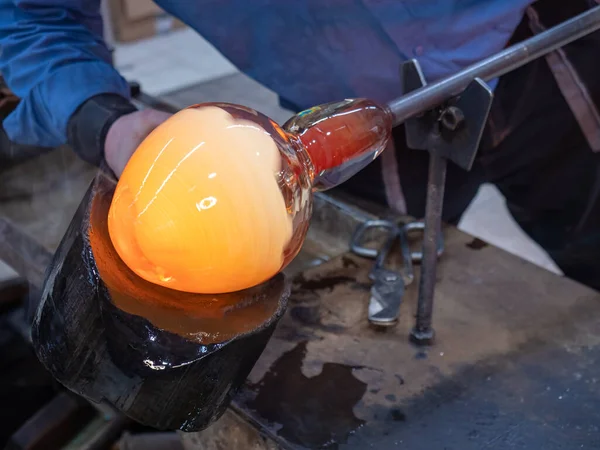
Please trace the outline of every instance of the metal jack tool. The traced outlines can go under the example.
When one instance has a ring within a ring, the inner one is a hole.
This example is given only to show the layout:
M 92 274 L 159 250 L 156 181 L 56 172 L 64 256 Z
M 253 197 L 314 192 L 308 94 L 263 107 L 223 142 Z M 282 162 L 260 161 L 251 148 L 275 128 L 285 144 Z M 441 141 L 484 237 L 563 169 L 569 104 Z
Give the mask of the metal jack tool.
M 351 251 L 360 256 L 367 258 L 376 259 L 369 276 L 373 283 L 369 302 L 368 315 L 369 322 L 373 325 L 381 327 L 392 326 L 396 324 L 400 314 L 400 309 L 406 287 L 412 283 L 414 279 L 413 263 L 422 263 L 423 253 L 419 251 L 411 252 L 408 240 L 408 235 L 417 232 L 423 233 L 425 226 L 423 221 L 408 222 L 404 224 L 391 220 L 380 219 L 366 221 L 357 228 L 352 237 L 350 245 Z M 396 242 L 398 242 L 402 259 L 403 267 L 398 270 L 390 270 L 385 267 L 386 259 Z M 366 246 L 366 236 L 371 229 L 380 229 L 386 231 L 386 236 L 381 247 L 377 249 Z M 436 251 L 438 258 L 443 253 L 444 245 L 442 235 L 437 244 Z
M 403 227 L 391 221 L 383 220 L 372 220 L 366 222 L 357 228 L 351 242 L 351 250 L 361 256 L 375 259 L 375 263 L 368 277 L 374 282 L 371 291 L 371 296 L 369 301 L 368 318 L 371 324 L 379 326 L 389 326 L 395 324 L 398 318 L 405 288 L 414 278 L 410 251 Z M 388 233 L 382 247 L 378 250 L 365 247 L 363 243 L 366 232 L 374 228 L 385 229 Z M 399 241 L 404 265 L 402 270 L 396 271 L 385 268 L 384 263 L 396 241 Z
M 412 258 L 404 227 L 390 220 L 371 220 L 364 223 L 356 229 L 351 241 L 351 251 L 360 256 L 375 259 L 375 263 L 369 275 L 374 284 L 371 289 L 368 311 L 368 318 L 370 323 L 377 326 L 390 326 L 396 323 L 400 313 L 400 308 L 406 286 L 412 282 L 414 277 Z M 402 269 L 398 271 L 391 270 L 384 267 L 385 261 L 396 241 L 399 243 L 404 265 Z M 373 249 L 365 246 L 365 236 L 370 229 L 383 229 L 387 231 L 387 235 L 380 249 Z
M 423 256 L 420 279 L 416 323 L 410 335 L 411 341 L 419 345 L 431 345 L 434 340 L 434 331 L 432 327 L 432 319 L 438 252 L 438 244 L 442 232 L 441 223 L 447 165 L 448 159 L 467 171 L 472 167 L 490 109 L 493 97 L 491 89 L 480 78 L 475 78 L 463 92 L 417 117 L 405 121 L 408 148 L 428 151 L 430 156 L 423 247 Z M 411 60 L 403 64 L 401 73 L 404 92 L 408 93 L 423 87 L 426 83 L 417 61 Z

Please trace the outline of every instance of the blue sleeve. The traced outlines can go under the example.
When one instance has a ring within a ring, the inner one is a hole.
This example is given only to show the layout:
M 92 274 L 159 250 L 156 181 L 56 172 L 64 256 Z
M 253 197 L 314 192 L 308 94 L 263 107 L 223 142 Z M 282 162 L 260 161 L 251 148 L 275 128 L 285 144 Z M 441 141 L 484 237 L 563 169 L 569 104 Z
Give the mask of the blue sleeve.
M 0 70 L 8 86 L 21 100 L 19 106 L 2 122 L 11 141 L 21 144 L 52 147 L 66 143 L 67 124 L 71 116 L 82 103 L 95 95 L 109 93 L 129 98 L 130 94 L 127 83 L 110 64 L 110 52 L 102 37 L 102 19 L 100 13 L 100 0 L 0 0 Z

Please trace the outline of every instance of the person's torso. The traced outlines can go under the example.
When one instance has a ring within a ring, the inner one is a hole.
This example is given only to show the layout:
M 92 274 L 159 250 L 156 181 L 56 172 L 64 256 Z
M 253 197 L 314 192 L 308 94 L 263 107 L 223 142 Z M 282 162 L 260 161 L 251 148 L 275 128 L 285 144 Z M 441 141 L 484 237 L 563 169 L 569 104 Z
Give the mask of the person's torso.
M 451 74 L 500 50 L 504 47 L 523 16 L 523 12 L 532 0 L 303 0 L 290 1 L 270 0 L 232 0 L 181 2 L 169 0 L 156 0 L 163 8 L 195 29 L 242 71 L 273 90 L 286 100 L 303 109 L 324 102 L 359 96 L 385 101 L 400 95 L 399 70 L 401 62 L 411 58 L 419 60 L 428 81 Z

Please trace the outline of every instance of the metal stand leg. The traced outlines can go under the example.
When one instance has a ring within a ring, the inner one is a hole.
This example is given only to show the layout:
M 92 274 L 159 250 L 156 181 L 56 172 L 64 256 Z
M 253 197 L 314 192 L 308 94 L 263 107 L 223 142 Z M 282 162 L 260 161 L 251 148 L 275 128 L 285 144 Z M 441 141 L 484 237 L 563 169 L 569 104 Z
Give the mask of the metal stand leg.
M 427 150 L 430 154 L 424 237 L 416 323 L 410 335 L 411 341 L 418 345 L 432 345 L 435 335 L 432 325 L 433 306 L 437 268 L 438 246 L 442 231 L 441 224 L 447 165 L 449 159 L 466 170 L 471 170 L 492 102 L 492 92 L 483 81 L 476 79 L 468 86 L 466 90 L 439 107 L 426 113 L 419 117 L 406 121 L 407 147 L 415 149 Z M 401 72 L 404 93 L 423 87 L 426 83 L 417 62 L 413 60 L 404 64 Z
M 428 180 L 424 238 L 423 243 L 423 257 L 421 268 L 416 324 L 410 336 L 413 342 L 423 345 L 429 345 L 433 343 L 434 333 L 432 326 L 432 318 L 438 254 L 438 244 L 441 232 L 441 216 L 443 204 L 447 165 L 447 159 L 442 156 L 431 154 L 429 164 L 429 176 Z

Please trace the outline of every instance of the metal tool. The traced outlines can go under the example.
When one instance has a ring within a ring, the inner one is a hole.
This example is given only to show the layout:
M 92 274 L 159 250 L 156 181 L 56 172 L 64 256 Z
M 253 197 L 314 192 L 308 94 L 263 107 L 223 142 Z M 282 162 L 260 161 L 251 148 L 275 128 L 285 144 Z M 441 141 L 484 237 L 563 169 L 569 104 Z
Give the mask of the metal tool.
M 424 233 L 425 229 L 425 222 L 421 220 L 406 223 L 403 228 L 407 237 L 412 233 L 417 232 Z M 423 251 L 411 251 L 410 258 L 413 263 L 421 264 L 423 259 Z M 437 256 L 438 258 L 442 256 L 444 251 L 444 238 L 441 232 L 438 238 L 437 251 Z
M 418 221 L 400 225 L 392 220 L 367 220 L 356 229 L 351 240 L 350 250 L 361 257 L 376 259 L 368 277 L 373 281 L 368 311 L 368 319 L 373 325 L 384 326 L 390 326 L 395 324 L 400 314 L 400 307 L 406 287 L 414 281 L 413 263 L 421 263 L 423 256 L 422 252 L 411 252 L 408 241 L 408 234 L 417 231 L 422 232 L 425 228 L 425 224 Z M 385 267 L 385 263 L 392 249 L 397 242 L 399 244 L 403 265 L 400 270 L 391 270 Z M 375 229 L 382 229 L 387 233 L 380 248 L 366 247 L 366 237 L 368 232 Z M 437 254 L 441 255 L 443 251 L 443 241 L 439 240 Z
M 600 5 L 532 38 L 528 39 L 446 78 L 427 85 L 416 60 L 406 62 L 402 68 L 402 82 L 405 95 L 387 104 L 394 117 L 394 126 L 405 123 L 408 148 L 428 150 L 430 155 L 422 268 L 420 282 L 417 315 L 415 326 L 410 335 L 410 340 L 419 345 L 432 345 L 434 338 L 432 324 L 433 304 L 437 263 L 436 242 L 441 233 L 441 222 L 447 163 L 449 159 L 466 170 L 471 169 L 489 112 L 493 96 L 485 81 L 497 78 L 586 35 L 600 29 Z
M 493 95 L 491 89 L 480 79 L 475 79 L 460 96 L 452 98 L 446 102 L 418 117 L 407 120 L 405 124 L 407 144 L 409 148 L 429 151 L 430 156 L 422 260 L 416 323 L 409 338 L 418 345 L 429 345 L 433 343 L 434 333 L 432 326 L 433 305 L 438 255 L 437 243 L 441 234 L 441 222 L 447 163 L 449 159 L 465 170 L 470 170 L 475 158 L 491 106 Z M 405 93 L 415 91 L 426 85 L 425 80 L 417 61 L 413 60 L 402 65 L 402 82 Z
M 491 81 L 559 48 L 600 29 L 600 6 L 596 6 L 588 11 L 531 38 L 523 41 L 466 68 L 452 75 L 425 86 L 421 86 L 408 94 L 387 103 L 394 117 L 394 126 L 401 124 L 408 119 L 438 106 L 453 97 L 459 95 L 477 78 L 486 81 Z

